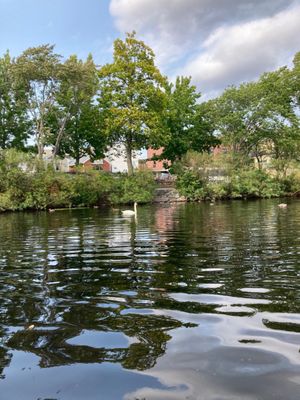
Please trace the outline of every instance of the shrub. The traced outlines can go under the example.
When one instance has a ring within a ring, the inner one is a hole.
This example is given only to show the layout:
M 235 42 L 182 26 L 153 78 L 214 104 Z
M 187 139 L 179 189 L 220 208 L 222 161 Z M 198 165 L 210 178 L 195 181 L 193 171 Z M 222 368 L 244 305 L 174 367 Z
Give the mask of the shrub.
M 230 155 L 213 156 L 208 154 L 195 156 L 195 153 L 189 153 L 188 158 L 176 166 L 178 176 L 177 181 L 177 187 L 181 195 L 185 196 L 189 200 L 219 199 L 232 198 L 266 198 L 277 197 L 289 194 L 296 193 L 300 188 L 300 179 L 295 173 L 281 178 L 277 176 L 272 176 L 269 171 L 257 169 L 246 160 L 243 166 L 238 159 L 234 158 Z M 219 171 L 221 179 L 214 181 L 212 179 L 212 174 L 218 175 Z
M 130 203 L 134 202 L 145 203 L 151 202 L 153 200 L 155 188 L 156 186 L 153 175 L 150 171 L 140 171 L 135 174 L 131 176 L 127 176 L 121 175 L 118 182 L 116 179 L 110 198 L 113 203 Z
M 5 151 L 0 154 L 0 210 L 44 209 L 49 208 L 87 206 L 100 205 L 110 203 L 130 203 L 135 201 L 144 203 L 152 201 L 154 194 L 155 184 L 153 175 L 148 171 L 141 171 L 130 177 L 122 174 L 117 175 L 96 171 L 85 173 L 68 174 L 56 172 L 51 165 L 46 165 L 42 162 L 16 151 Z
M 179 191 L 181 195 L 186 197 L 190 201 L 200 200 L 205 198 L 205 189 L 204 187 L 205 183 L 197 174 L 192 171 L 186 170 L 181 173 L 177 178 L 176 184 Z
M 259 197 L 266 198 L 277 197 L 284 194 L 281 188 L 279 181 L 275 178 L 272 177 L 264 171 L 257 169 L 248 169 L 246 170 L 238 171 L 232 178 L 229 186 L 231 198 L 238 198 Z

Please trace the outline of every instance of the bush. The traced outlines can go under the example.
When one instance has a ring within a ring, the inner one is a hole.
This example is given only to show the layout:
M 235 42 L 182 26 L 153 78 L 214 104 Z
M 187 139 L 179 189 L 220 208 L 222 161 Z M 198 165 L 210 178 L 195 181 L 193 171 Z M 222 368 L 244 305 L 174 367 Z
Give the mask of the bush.
M 244 198 L 266 198 L 277 197 L 297 193 L 300 188 L 300 178 L 295 174 L 291 174 L 283 178 L 278 178 L 278 176 L 272 176 L 268 171 L 257 169 L 246 160 L 244 165 L 236 158 L 231 155 L 211 156 L 213 155 L 196 155 L 193 153 L 189 153 L 182 163 L 176 166 L 178 176 L 177 179 L 177 187 L 181 195 L 192 201 L 209 199 Z M 219 171 L 219 180 L 213 180 L 213 173 L 217 176 Z
M 182 172 L 177 178 L 176 184 L 178 190 L 181 195 L 186 197 L 188 200 L 192 201 L 203 200 L 206 196 L 205 187 L 205 183 L 195 172 L 188 170 Z
M 277 179 L 272 177 L 264 171 L 257 169 L 250 169 L 237 172 L 231 179 L 229 187 L 229 193 L 230 197 L 235 198 L 256 198 L 265 198 L 278 197 L 285 194 L 283 193 L 280 183 Z
M 154 197 L 155 188 L 156 186 L 153 175 L 150 171 L 140 171 L 135 174 L 131 176 L 124 175 L 120 175 L 116 178 L 109 198 L 112 203 L 123 203 L 125 204 L 135 202 L 143 203 L 147 203 L 152 201 Z
M 91 171 L 87 173 L 68 174 L 56 172 L 51 165 L 46 165 L 25 154 L 10 150 L 0 153 L 0 210 L 44 209 L 48 208 L 69 207 L 101 205 L 112 203 L 131 203 L 135 201 L 142 203 L 151 202 L 154 196 L 155 184 L 153 175 L 148 171 L 141 171 L 130 177 L 122 174 L 117 175 L 96 171 Z

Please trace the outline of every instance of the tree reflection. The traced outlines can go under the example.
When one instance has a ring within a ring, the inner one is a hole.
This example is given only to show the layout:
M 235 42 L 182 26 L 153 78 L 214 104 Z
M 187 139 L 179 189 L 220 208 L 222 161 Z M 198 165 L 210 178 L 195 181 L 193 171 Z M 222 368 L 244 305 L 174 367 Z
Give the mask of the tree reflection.
M 255 304 L 255 311 L 286 312 L 298 312 L 297 269 L 300 251 L 298 237 L 300 219 L 291 214 L 278 215 L 278 207 L 272 203 L 254 202 L 237 202 L 217 205 L 175 205 L 151 209 L 140 207 L 137 220 L 126 220 L 109 211 L 87 210 L 67 212 L 4 215 L 0 227 L 0 284 L 0 309 L 1 313 L 0 336 L 0 374 L 8 367 L 11 359 L 10 350 L 19 350 L 34 353 L 40 357 L 40 367 L 48 367 L 78 363 L 116 362 L 129 369 L 145 370 L 152 367 L 164 353 L 173 329 L 180 327 L 182 323 L 167 316 L 166 309 L 191 313 L 216 313 L 220 305 L 194 301 L 178 302 L 171 295 L 175 293 L 221 295 L 240 298 L 268 299 L 267 303 Z M 133 340 L 127 346 L 95 348 L 91 345 L 76 345 L 69 343 L 70 339 L 79 336 L 85 330 L 110 333 L 120 332 Z M 297 324 L 283 325 L 269 322 L 264 325 L 269 329 L 282 329 L 297 332 Z M 239 289 L 256 285 L 269 290 L 262 292 L 241 292 Z M 202 284 L 222 283 L 206 290 Z M 33 330 L 23 329 L 32 324 L 36 325 Z M 8 327 L 17 327 L 12 334 Z
M 109 317 L 101 326 L 101 332 L 123 332 L 126 336 L 134 338 L 137 341 L 124 348 L 96 348 L 86 345 L 74 345 L 67 342 L 68 340 L 77 336 L 81 333 L 80 329 L 73 327 L 66 327 L 49 330 L 36 328 L 32 330 L 24 330 L 14 333 L 6 343 L 9 348 L 33 353 L 40 357 L 40 367 L 44 368 L 77 363 L 91 363 L 114 362 L 120 363 L 126 368 L 131 369 L 144 370 L 154 366 L 158 357 L 164 354 L 167 342 L 171 337 L 167 332 L 172 329 L 181 326 L 182 324 L 170 318 L 159 316 L 126 315 L 128 316 Z

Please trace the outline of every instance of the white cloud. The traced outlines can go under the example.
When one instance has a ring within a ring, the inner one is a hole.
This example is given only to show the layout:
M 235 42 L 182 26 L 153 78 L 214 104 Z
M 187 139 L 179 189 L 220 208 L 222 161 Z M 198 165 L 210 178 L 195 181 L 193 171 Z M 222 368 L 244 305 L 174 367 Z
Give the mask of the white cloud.
M 193 39 L 191 33 L 198 33 L 202 38 L 221 24 L 233 23 L 237 21 L 245 20 L 272 15 L 291 4 L 294 0 L 182 0 L 111 0 L 110 7 L 110 12 L 116 19 L 117 27 L 122 31 L 130 31 L 134 29 L 142 33 L 155 29 L 152 35 L 161 36 L 170 36 L 170 40 L 183 39 L 189 41 Z
M 272 70 L 278 66 L 287 64 L 295 53 L 300 50 L 300 45 L 299 41 L 300 33 L 300 5 L 291 9 L 279 13 L 272 17 L 241 24 L 216 30 L 203 44 L 203 51 L 197 56 L 186 64 L 179 72 L 193 77 L 193 81 L 202 89 L 206 92 L 221 89 L 228 85 L 255 78 L 264 71 Z
M 294 53 L 300 49 L 297 43 L 300 31 L 300 0 L 142 0 L 111 0 L 110 11 L 115 20 L 116 25 L 121 32 L 136 30 L 139 36 L 154 49 L 160 66 L 165 73 L 173 74 L 174 70 L 179 74 L 185 74 L 192 75 L 200 90 L 211 93 L 219 90 L 230 84 L 254 78 L 262 72 L 287 63 Z

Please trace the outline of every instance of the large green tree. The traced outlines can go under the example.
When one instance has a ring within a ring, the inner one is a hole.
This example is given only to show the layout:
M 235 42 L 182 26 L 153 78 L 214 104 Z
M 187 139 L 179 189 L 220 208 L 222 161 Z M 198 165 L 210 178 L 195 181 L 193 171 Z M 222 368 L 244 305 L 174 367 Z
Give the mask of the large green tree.
M 240 153 L 246 156 L 254 156 L 257 160 L 259 165 L 261 165 L 263 156 L 267 153 L 270 144 L 271 126 L 270 121 L 268 118 L 269 113 L 266 105 L 261 86 L 254 82 L 243 84 L 238 87 L 230 87 L 217 99 L 210 102 L 211 109 L 214 109 L 215 123 L 215 127 L 221 136 L 223 144 L 230 147 L 235 152 Z
M 299 114 L 299 107 L 297 104 L 297 91 L 299 94 L 299 88 L 296 83 L 297 77 L 294 70 L 290 70 L 286 66 L 273 72 L 263 74 L 258 83 L 262 91 L 261 102 L 265 106 L 266 122 L 269 126 L 267 138 L 271 144 L 269 153 L 276 162 L 277 170 L 284 172 L 289 166 L 289 162 L 297 159 L 299 160 L 300 139 Z
M 27 102 L 28 112 L 32 122 L 34 135 L 39 156 L 42 157 L 44 151 L 44 147 L 47 143 L 48 139 L 51 134 L 51 126 L 48 124 L 49 116 L 56 104 L 56 96 L 59 88 L 61 68 L 60 56 L 54 52 L 54 46 L 48 44 L 40 46 L 26 49 L 16 60 L 15 69 L 19 81 L 26 86 Z
M 220 133 L 223 143 L 228 146 L 234 151 L 251 157 L 255 157 L 260 168 L 265 155 L 269 157 L 278 168 L 284 171 L 288 166 L 289 161 L 297 159 L 299 152 L 300 135 L 299 126 L 299 108 L 297 104 L 297 97 L 299 93 L 299 87 L 297 83 L 297 57 L 293 71 L 285 67 L 272 72 L 263 74 L 256 82 L 242 84 L 238 87 L 230 87 L 217 99 L 210 102 L 210 108 L 214 110 L 215 122 L 215 129 Z
M 293 99 L 294 105 L 298 110 L 298 116 L 299 118 L 300 100 L 300 52 L 299 52 L 295 55 L 294 60 L 294 65 L 293 69 L 291 73 L 291 82 L 290 82 L 293 92 Z
M 200 152 L 207 150 L 219 142 L 213 134 L 213 126 L 210 121 L 206 105 L 197 103 L 201 95 L 197 91 L 195 86 L 191 84 L 191 77 L 177 77 L 175 84 L 170 83 L 167 90 L 168 100 L 168 111 L 166 117 L 168 128 L 170 133 L 170 137 L 164 148 L 161 158 L 172 161 L 179 160 L 186 154 L 188 150 L 192 150 Z
M 60 85 L 56 95 L 56 104 L 51 114 L 52 121 L 52 125 L 57 127 L 53 130 L 52 143 L 54 146 L 53 155 L 69 155 L 75 158 L 77 164 L 79 164 L 79 159 L 83 156 L 88 154 L 93 157 L 98 157 L 102 156 L 106 143 L 106 138 L 103 132 L 101 114 L 98 106 L 96 103 L 96 97 L 99 87 L 99 81 L 96 67 L 94 63 L 91 55 L 89 55 L 86 61 L 79 60 L 74 54 L 67 59 L 61 67 L 60 80 Z
M 26 99 L 24 93 L 24 88 L 18 80 L 14 70 L 14 63 L 8 52 L 4 56 L 0 58 L 0 149 L 6 149 L 12 147 L 20 149 L 23 149 L 28 138 L 29 134 L 29 127 L 26 109 Z
M 132 160 L 133 152 L 149 146 L 158 147 L 165 143 L 168 134 L 165 117 L 166 97 L 165 90 L 166 80 L 155 65 L 155 57 L 153 51 L 141 41 L 137 40 L 134 33 L 126 35 L 125 41 L 118 39 L 114 42 L 114 56 L 113 63 L 103 66 L 99 71 L 101 94 L 99 100 L 104 122 L 105 130 L 112 144 L 119 144 L 124 145 L 129 174 L 133 174 L 133 165 Z

